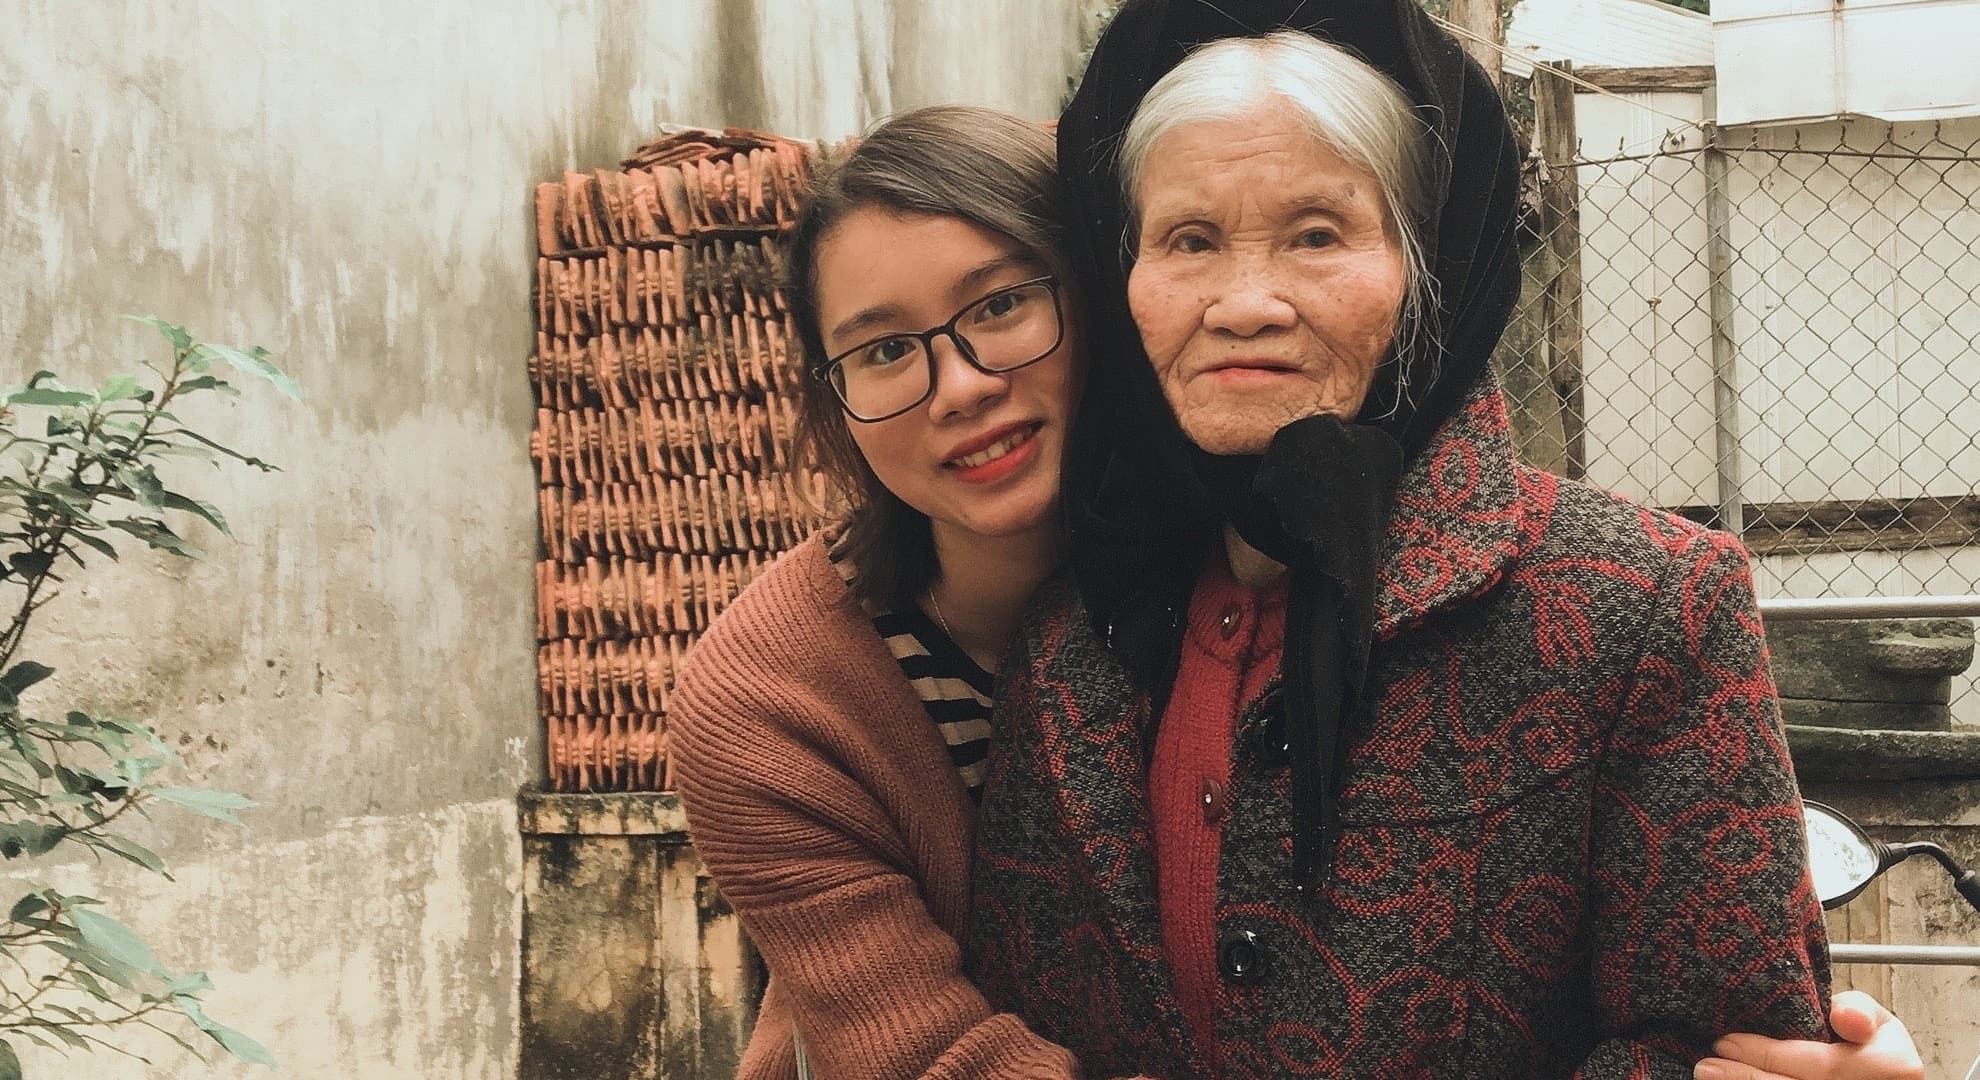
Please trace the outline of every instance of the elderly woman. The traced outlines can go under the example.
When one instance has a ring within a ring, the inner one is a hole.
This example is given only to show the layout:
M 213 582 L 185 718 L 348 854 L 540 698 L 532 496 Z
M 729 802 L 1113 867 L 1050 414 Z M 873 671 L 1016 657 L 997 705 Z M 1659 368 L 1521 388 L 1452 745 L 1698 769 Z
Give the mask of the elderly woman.
M 1110 27 L 1060 128 L 1060 162 L 1085 211 L 1073 252 L 1099 342 L 1067 465 L 1065 496 L 1076 589 L 1049 590 L 1006 666 L 992 775 L 979 820 L 968 969 L 989 998 L 1072 1051 L 1090 1076 L 1684 1076 L 1729 1031 L 1814 1040 L 1825 1036 L 1826 948 L 1746 557 L 1736 539 L 1517 464 L 1489 359 L 1516 297 L 1516 147 L 1490 82 L 1411 0 L 1131 2 Z

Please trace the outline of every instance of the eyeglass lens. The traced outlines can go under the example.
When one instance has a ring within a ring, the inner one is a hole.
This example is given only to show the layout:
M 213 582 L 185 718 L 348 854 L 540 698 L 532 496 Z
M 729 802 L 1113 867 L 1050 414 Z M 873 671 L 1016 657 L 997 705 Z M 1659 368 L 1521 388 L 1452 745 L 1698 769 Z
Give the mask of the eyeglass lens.
M 965 343 L 977 366 L 989 372 L 1009 371 L 1040 360 L 1057 346 L 1060 335 L 1059 317 L 1052 290 L 1047 283 L 1031 283 L 991 294 L 965 308 L 952 323 L 955 335 Z M 881 418 L 906 410 L 929 394 L 935 366 L 925 338 L 914 335 L 897 335 L 870 342 L 841 359 L 832 370 L 831 379 L 848 410 L 859 418 Z

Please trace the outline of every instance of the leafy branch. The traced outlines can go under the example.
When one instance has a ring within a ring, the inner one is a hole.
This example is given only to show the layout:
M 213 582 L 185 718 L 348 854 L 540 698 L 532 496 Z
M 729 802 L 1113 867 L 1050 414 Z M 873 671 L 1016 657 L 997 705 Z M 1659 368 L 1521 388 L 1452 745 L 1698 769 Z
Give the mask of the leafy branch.
M 120 543 L 132 539 L 185 559 L 201 554 L 181 530 L 192 519 L 232 536 L 219 510 L 167 485 L 158 466 L 185 457 L 270 471 L 276 468 L 193 429 L 172 408 L 195 394 L 240 394 L 216 369 L 266 382 L 293 399 L 301 392 L 261 348 L 243 349 L 197 341 L 181 326 L 146 317 L 170 346 L 170 362 L 141 364 L 144 375 L 115 375 L 93 390 L 68 387 L 47 369 L 0 393 L 0 858 L 33 860 L 64 851 L 113 856 L 170 879 L 161 857 L 116 829 L 131 816 L 166 804 L 232 823 L 252 802 L 236 794 L 168 786 L 157 779 L 180 760 L 147 723 L 68 709 L 58 721 L 29 715 L 25 702 L 55 669 L 18 656 L 30 624 L 74 575 L 101 559 L 117 560 Z M 22 1078 L 16 1040 L 59 1051 L 124 1050 L 111 1039 L 131 1025 L 155 1030 L 197 1054 L 180 1032 L 189 1026 L 243 1061 L 273 1065 L 273 1058 L 259 1043 L 209 1018 L 201 1001 L 213 984 L 202 974 L 176 975 L 133 931 L 103 911 L 100 901 L 36 886 L 12 904 L 0 936 L 0 1080 Z

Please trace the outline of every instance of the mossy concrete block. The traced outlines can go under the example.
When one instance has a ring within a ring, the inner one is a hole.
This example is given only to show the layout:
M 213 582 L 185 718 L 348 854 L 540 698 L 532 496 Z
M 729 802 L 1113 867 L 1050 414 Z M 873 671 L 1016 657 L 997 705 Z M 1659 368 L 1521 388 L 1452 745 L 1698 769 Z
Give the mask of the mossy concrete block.
M 689 843 L 679 799 L 673 794 L 560 795 L 524 793 L 518 806 L 524 849 L 522 1024 L 519 1080 L 696 1080 L 734 1076 L 761 994 L 764 974 L 732 908 L 722 899 Z
M 1789 725 L 1786 732 L 1797 775 L 1802 781 L 1827 780 L 1862 782 L 1935 779 L 1947 780 L 1980 778 L 1980 732 L 1926 731 L 1879 731 Z
M 1915 702 L 1901 703 L 1815 700 L 1783 696 L 1780 702 L 1783 721 L 1790 726 L 1871 730 L 1944 731 L 1950 729 L 1950 716 L 1947 704 L 1942 702 Z
M 1952 679 L 1966 671 L 1974 659 L 1974 624 L 1965 618 L 1781 623 L 1768 627 L 1768 638 L 1785 718 L 1790 724 L 1874 729 L 1949 730 Z

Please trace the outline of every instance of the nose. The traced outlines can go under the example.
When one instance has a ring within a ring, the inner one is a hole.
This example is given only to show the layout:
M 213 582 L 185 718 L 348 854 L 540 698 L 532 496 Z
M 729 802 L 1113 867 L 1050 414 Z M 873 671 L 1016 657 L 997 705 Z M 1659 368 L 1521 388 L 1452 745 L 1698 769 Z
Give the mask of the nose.
M 978 414 L 1002 398 L 1009 388 L 1009 375 L 985 372 L 970 363 L 953 337 L 943 336 L 931 343 L 934 386 L 929 402 L 930 416 L 938 421 L 954 416 L 972 416 Z
M 1233 259 L 1228 273 L 1219 280 L 1210 283 L 1212 294 L 1203 316 L 1206 328 L 1248 338 L 1272 331 L 1293 327 L 1297 318 L 1296 311 L 1287 298 L 1278 274 L 1260 257 Z

